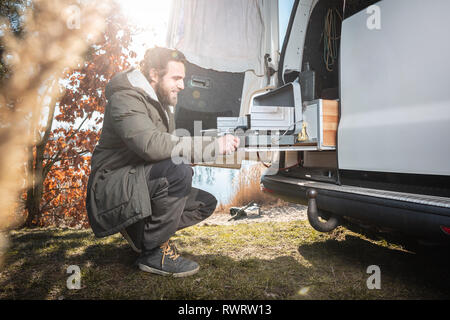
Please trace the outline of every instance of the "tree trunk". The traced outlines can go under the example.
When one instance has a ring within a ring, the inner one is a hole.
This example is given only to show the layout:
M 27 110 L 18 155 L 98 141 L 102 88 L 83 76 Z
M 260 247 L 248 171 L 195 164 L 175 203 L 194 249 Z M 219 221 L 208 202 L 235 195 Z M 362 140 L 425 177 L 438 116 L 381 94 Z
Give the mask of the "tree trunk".
M 31 158 L 29 162 L 29 170 L 32 179 L 30 188 L 27 191 L 27 197 L 26 206 L 28 213 L 27 219 L 25 223 L 26 227 L 34 227 L 38 225 L 39 220 L 41 212 L 40 211 L 40 203 L 42 198 L 43 190 L 43 179 L 44 181 L 43 172 L 43 157 L 45 149 L 46 143 L 42 143 L 36 147 L 36 154 L 34 157 L 32 151 L 31 152 Z M 32 146 L 31 150 L 34 149 Z
M 28 215 L 24 226 L 29 227 L 33 227 L 38 226 L 41 215 L 41 209 L 40 205 L 43 194 L 44 185 L 43 184 L 49 169 L 44 170 L 44 154 L 52 126 L 54 114 L 56 106 L 56 101 L 54 97 L 50 103 L 49 113 L 47 120 L 47 125 L 44 133 L 41 139 L 39 133 L 37 133 L 37 141 L 39 141 L 36 145 L 29 148 L 29 152 L 28 171 L 30 178 L 29 182 L 30 186 L 27 192 L 26 208 L 28 213 Z M 35 154 L 32 152 L 35 148 Z
M 28 214 L 25 224 L 26 227 L 36 227 L 38 224 L 38 220 L 40 216 L 40 207 L 36 200 L 40 199 L 35 195 L 35 188 L 30 188 L 27 192 L 27 197 L 26 206 Z

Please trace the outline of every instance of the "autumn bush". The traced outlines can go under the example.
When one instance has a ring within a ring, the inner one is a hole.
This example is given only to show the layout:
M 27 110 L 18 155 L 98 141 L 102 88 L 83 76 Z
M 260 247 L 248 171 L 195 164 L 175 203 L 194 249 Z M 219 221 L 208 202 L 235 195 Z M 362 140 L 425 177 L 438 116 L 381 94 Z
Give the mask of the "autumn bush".
M 49 104 L 58 99 L 62 95 L 58 89 L 59 79 L 66 69 L 76 67 L 88 46 L 87 38 L 96 39 L 98 34 L 103 30 L 106 9 L 105 2 L 91 1 L 77 7 L 79 15 L 83 17 L 83 23 L 73 28 L 69 27 L 70 14 L 67 14 L 67 8 L 73 7 L 73 0 L 43 0 L 19 1 L 0 1 L 1 16 L 9 19 L 0 21 L 0 77 L 0 192 L 2 201 L 0 203 L 0 259 L 5 248 L 6 238 L 2 236 L 2 231 L 10 229 L 17 221 L 15 216 L 22 190 L 41 182 L 40 177 L 30 174 L 24 167 L 35 162 L 29 153 L 36 154 L 35 146 L 40 145 L 44 132 L 39 130 L 42 118 L 48 110 Z M 14 31 L 20 21 L 20 33 Z M 22 15 L 24 19 L 17 19 L 18 15 Z
M 121 13 L 116 4 L 111 3 L 111 12 L 105 17 L 105 28 L 96 41 L 91 44 L 84 56 L 83 61 L 73 68 L 66 68 L 62 74 L 58 86 L 62 94 L 61 98 L 52 100 L 48 107 L 49 111 L 44 125 L 40 128 L 35 128 L 36 134 L 41 138 L 28 149 L 30 160 L 25 171 L 33 179 L 33 183 L 24 193 L 25 209 L 23 214 L 27 217 L 25 225 L 29 227 L 38 226 L 89 227 L 85 205 L 87 183 L 90 172 L 90 158 L 100 135 L 106 101 L 105 86 L 115 73 L 131 68 L 130 60 L 137 55 L 129 48 L 133 29 Z

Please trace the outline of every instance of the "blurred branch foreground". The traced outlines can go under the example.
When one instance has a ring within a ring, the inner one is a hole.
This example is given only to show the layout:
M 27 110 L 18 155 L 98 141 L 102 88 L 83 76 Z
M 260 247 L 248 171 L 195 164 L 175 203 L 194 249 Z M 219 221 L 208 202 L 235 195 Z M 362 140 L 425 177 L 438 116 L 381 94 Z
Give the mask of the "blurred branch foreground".
M 72 0 L 34 0 L 25 13 L 24 18 L 24 26 L 25 34 L 21 37 L 15 37 L 10 30 L 4 30 L 4 26 L 10 25 L 0 21 L 0 35 L 5 46 L 3 57 L 10 71 L 3 81 L 0 90 L 0 192 L 1 196 L 0 207 L 0 266 L 7 246 L 7 240 L 5 234 L 1 232 L 20 222 L 16 221 L 15 214 L 20 192 L 33 182 L 26 180 L 23 164 L 27 162 L 27 148 L 37 141 L 29 128 L 37 126 L 44 115 L 46 103 L 50 99 L 55 99 L 60 94 L 57 83 L 64 70 L 77 66 L 90 43 L 94 41 L 103 30 L 104 26 L 104 17 L 108 15 L 111 7 L 109 1 L 91 1 L 74 6 Z

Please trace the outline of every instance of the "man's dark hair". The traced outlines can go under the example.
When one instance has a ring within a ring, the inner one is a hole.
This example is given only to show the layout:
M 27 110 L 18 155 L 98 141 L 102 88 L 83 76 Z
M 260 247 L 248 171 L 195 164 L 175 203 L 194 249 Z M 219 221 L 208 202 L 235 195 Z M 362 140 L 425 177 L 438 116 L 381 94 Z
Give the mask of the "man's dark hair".
M 160 77 L 163 77 L 167 72 L 167 66 L 169 61 L 173 61 L 180 62 L 184 64 L 186 63 L 186 59 L 184 55 L 179 51 L 175 49 L 171 49 L 162 47 L 155 47 L 147 50 L 144 56 L 144 58 L 140 63 L 140 68 L 142 73 L 147 77 L 149 76 L 149 71 L 153 68 L 157 70 Z

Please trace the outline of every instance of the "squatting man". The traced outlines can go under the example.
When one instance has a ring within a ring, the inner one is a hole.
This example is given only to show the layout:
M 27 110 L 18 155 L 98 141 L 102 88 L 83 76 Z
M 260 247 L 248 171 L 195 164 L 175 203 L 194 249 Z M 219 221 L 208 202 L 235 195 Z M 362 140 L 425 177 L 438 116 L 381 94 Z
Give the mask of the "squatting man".
M 139 256 L 136 263 L 142 271 L 179 277 L 192 275 L 199 270 L 199 265 L 195 262 L 180 256 L 175 247 L 169 240 L 176 231 L 193 225 L 209 217 L 216 208 L 217 199 L 208 192 L 192 187 L 192 160 L 212 161 L 218 155 L 231 154 L 236 151 L 240 143 L 239 138 L 233 135 L 226 135 L 219 138 L 196 138 L 194 147 L 194 138 L 189 136 L 178 137 L 174 133 L 175 127 L 173 109 L 177 103 L 178 93 L 184 89 L 185 67 L 186 59 L 180 51 L 157 47 L 148 50 L 139 66 L 114 76 L 106 86 L 106 97 L 108 102 L 105 108 L 103 127 L 99 141 L 93 153 L 86 202 L 89 221 L 94 233 L 98 237 L 104 237 L 120 232 Z M 173 156 L 173 150 L 177 150 L 177 156 Z

